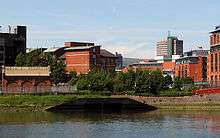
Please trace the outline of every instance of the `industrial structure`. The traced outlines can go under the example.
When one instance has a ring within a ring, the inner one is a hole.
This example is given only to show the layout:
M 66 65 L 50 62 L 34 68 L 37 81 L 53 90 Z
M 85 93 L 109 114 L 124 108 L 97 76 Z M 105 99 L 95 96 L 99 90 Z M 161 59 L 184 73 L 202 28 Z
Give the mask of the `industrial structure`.
M 13 66 L 15 65 L 15 61 L 16 57 L 19 53 L 25 53 L 26 49 L 26 26 L 15 26 L 17 27 L 8 26 L 8 32 L 0 32 L 0 66 L 4 65 L 9 66 Z

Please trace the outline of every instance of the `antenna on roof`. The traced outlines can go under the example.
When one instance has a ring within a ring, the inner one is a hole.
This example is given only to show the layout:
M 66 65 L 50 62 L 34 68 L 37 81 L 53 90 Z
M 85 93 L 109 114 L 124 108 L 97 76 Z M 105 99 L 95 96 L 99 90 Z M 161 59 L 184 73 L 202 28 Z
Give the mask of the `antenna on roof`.
M 201 50 L 204 48 L 202 46 L 198 46 L 198 49 Z
M 8 30 L 10 34 L 11 32 L 11 27 L 12 26 L 8 25 L 8 29 L 10 30 Z
M 168 37 L 172 36 L 171 35 L 171 32 L 169 30 L 168 32 Z

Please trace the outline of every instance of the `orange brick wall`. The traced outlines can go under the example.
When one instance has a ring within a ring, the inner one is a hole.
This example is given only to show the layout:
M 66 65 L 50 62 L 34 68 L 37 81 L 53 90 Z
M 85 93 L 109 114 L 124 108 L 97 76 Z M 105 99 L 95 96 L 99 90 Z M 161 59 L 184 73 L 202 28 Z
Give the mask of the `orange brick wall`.
M 91 56 L 89 51 L 74 51 L 69 52 L 65 52 L 65 58 L 66 70 L 68 73 L 72 71 L 76 71 L 78 74 L 83 73 L 87 73 L 90 69 L 91 63 L 90 65 L 91 60 L 90 62 L 90 56 Z
M 72 71 L 76 71 L 78 75 L 79 74 L 83 74 L 87 73 L 92 70 L 93 67 L 100 68 L 100 47 L 96 47 L 95 53 L 92 49 L 80 50 L 66 51 L 65 54 L 65 59 L 66 69 L 67 73 L 70 73 Z M 96 63 L 93 63 L 93 56 L 97 57 L 96 58 Z
M 165 70 L 168 71 L 166 70 L 173 71 L 174 71 L 176 63 L 174 62 L 164 62 L 163 64 L 162 62 L 163 68 L 163 70 Z
M 209 54 L 207 62 L 207 73 L 208 81 L 220 81 L 220 62 L 219 64 L 220 60 L 220 52 L 214 52 L 210 54 Z M 210 58 L 213 57 L 213 59 Z
M 175 69 L 175 77 L 190 77 L 196 82 L 204 81 L 203 80 L 203 75 L 202 77 L 203 72 L 202 57 L 198 57 L 198 63 L 196 64 L 176 64 Z
M 210 45 L 215 45 L 220 43 L 220 33 L 217 33 L 210 35 Z

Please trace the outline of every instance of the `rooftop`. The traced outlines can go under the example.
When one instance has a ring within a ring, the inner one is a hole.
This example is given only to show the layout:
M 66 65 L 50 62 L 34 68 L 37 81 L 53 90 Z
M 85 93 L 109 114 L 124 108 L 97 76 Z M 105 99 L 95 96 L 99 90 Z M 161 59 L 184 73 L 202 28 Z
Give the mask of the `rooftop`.
M 48 76 L 46 77 L 50 76 L 50 67 L 5 67 L 4 70 L 5 76 L 26 76 L 24 77 L 31 76 L 46 76 L 44 77 Z
M 214 31 L 213 31 L 209 33 L 216 33 L 220 32 L 220 25 L 216 26 Z
M 60 49 L 65 48 L 63 47 L 51 47 L 53 48 L 49 48 L 44 51 L 44 52 L 48 53 L 51 52 L 55 52 Z
M 94 47 L 98 47 L 96 46 L 76 46 L 72 47 L 66 47 L 65 50 L 83 50 L 93 48 Z
M 100 55 L 106 57 L 117 57 L 115 55 L 108 51 L 104 49 L 101 49 L 100 51 Z

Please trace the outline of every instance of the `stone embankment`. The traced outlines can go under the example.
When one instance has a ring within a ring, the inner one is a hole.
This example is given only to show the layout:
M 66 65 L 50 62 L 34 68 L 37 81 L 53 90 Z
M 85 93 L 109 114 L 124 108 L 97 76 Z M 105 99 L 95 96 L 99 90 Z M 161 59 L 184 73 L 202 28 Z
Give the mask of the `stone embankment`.
M 152 97 L 134 96 L 133 96 L 128 97 L 139 102 L 150 105 L 156 107 L 160 109 L 201 109 L 210 110 L 214 109 L 215 110 L 220 110 L 220 94 L 214 94 L 210 95 L 198 96 L 193 96 L 175 97 Z

